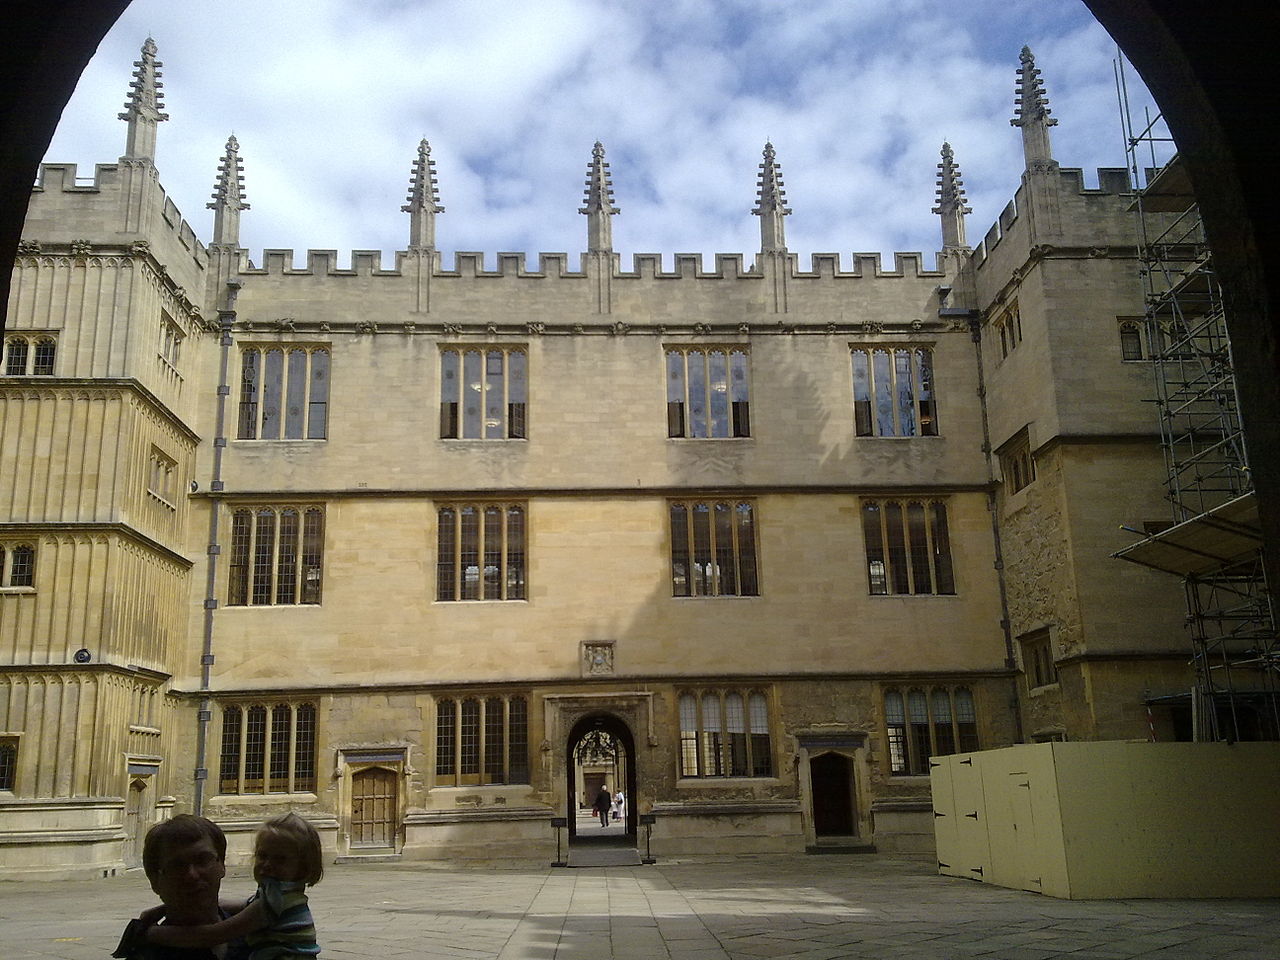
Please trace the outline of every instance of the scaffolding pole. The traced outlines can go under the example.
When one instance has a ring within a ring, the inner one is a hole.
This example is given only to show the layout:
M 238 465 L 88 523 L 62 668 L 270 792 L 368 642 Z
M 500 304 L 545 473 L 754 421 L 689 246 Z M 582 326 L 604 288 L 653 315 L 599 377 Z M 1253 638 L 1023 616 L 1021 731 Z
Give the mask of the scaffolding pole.
M 1145 358 L 1151 362 L 1172 527 L 1203 532 L 1206 542 L 1202 556 L 1214 555 L 1208 542 L 1222 526 L 1214 517 L 1218 507 L 1253 495 L 1221 290 L 1189 178 L 1160 116 L 1146 112 L 1141 126 L 1135 126 L 1128 101 L 1123 62 L 1115 63 L 1117 91 L 1126 143 L 1126 161 L 1135 192 L 1133 205 L 1144 293 Z M 1280 647 L 1271 615 L 1259 536 L 1256 547 L 1211 565 L 1189 563 L 1183 578 L 1195 681 L 1191 701 L 1196 740 L 1280 740 Z M 1183 534 L 1178 541 L 1179 548 L 1193 555 L 1198 547 Z M 1143 550 L 1121 551 L 1140 564 Z

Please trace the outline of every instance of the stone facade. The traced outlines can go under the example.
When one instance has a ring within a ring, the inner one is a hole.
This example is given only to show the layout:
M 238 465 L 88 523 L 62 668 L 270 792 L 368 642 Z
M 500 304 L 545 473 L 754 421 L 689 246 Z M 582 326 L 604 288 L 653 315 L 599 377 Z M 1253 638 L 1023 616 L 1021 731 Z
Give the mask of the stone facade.
M 785 198 L 772 145 L 761 167 L 761 252 L 751 257 L 637 256 L 627 265 L 611 249 L 613 205 L 603 147 L 596 145 L 587 186 L 588 252 L 579 257 L 500 255 L 493 271 L 473 252 L 446 258 L 433 246 L 439 204 L 429 146 L 420 147 L 408 204 L 411 243 L 383 270 L 380 254 L 357 251 L 342 270 L 333 251 L 267 251 L 258 266 L 238 244 L 240 162 L 233 137 L 218 173 L 213 241 L 203 246 L 164 195 L 153 165 L 155 102 L 131 106 L 127 155 L 78 186 L 74 167 L 46 164 L 34 191 L 8 309 L 6 338 L 54 342 L 52 373 L 0 367 L 0 548 L 34 563 L 0 568 L 0 779 L 0 869 L 46 876 L 105 874 L 136 863 L 145 826 L 175 810 L 200 811 L 224 824 L 240 857 L 257 822 L 288 806 L 313 819 L 334 855 L 550 861 L 557 845 L 551 819 L 575 814 L 572 750 L 588 729 L 606 729 L 624 746 L 630 831 L 651 814 L 653 853 L 793 851 L 830 842 L 925 850 L 932 841 L 927 755 L 1042 738 L 1146 738 L 1155 727 L 1144 701 L 1188 686 L 1176 586 L 1107 559 L 1125 540 L 1117 525 L 1161 517 L 1159 453 L 1141 366 L 1122 362 L 1115 318 L 1141 312 L 1123 172 L 1103 170 L 1097 190 L 1044 155 L 1048 135 L 1028 141 L 1028 170 L 1012 204 L 975 251 L 964 245 L 964 198 L 949 145 L 939 168 L 943 250 L 932 269 L 917 255 L 798 258 L 784 246 Z M 1047 635 L 1057 677 L 1031 683 L 1022 638 Z M 1021 442 L 1036 478 L 1017 489 L 1006 472 Z M 144 48 L 139 83 L 154 82 L 154 49 Z

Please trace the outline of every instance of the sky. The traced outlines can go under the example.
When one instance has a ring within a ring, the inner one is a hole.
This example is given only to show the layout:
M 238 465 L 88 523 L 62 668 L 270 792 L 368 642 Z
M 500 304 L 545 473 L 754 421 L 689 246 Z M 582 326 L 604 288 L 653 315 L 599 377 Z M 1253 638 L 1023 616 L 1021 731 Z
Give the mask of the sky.
M 579 215 L 593 142 L 605 144 L 614 187 L 613 239 L 626 269 L 632 252 L 732 254 L 759 250 L 759 219 L 751 215 L 763 144 L 774 143 L 789 201 L 786 244 L 805 261 L 812 252 L 923 252 L 930 266 L 941 239 L 933 208 L 940 145 L 951 142 L 969 201 L 968 242 L 975 246 L 1013 194 L 1023 167 L 1020 132 L 1011 125 L 1020 48 L 1031 46 L 1049 96 L 1054 157 L 1096 186 L 1095 168 L 1125 166 L 1124 143 L 1114 76 L 1115 44 L 1079 0 L 350 0 L 134 0 L 101 44 L 68 105 L 45 159 L 79 164 L 82 178 L 124 151 L 126 125 L 119 119 L 140 47 L 149 34 L 158 45 L 167 122 L 160 124 L 156 160 L 161 182 L 200 238 L 209 241 L 213 214 L 206 207 L 228 135 L 239 140 L 249 210 L 242 215 L 240 242 L 258 263 L 263 249 L 292 248 L 300 265 L 308 248 L 337 250 L 344 265 L 353 249 L 382 249 L 385 266 L 408 243 L 409 215 L 401 212 L 419 139 L 430 140 L 444 213 L 437 217 L 437 244 L 450 266 L 453 251 L 516 252 L 582 252 L 586 247 L 586 217 Z M 1135 71 L 1127 70 L 1131 114 L 1155 109 Z

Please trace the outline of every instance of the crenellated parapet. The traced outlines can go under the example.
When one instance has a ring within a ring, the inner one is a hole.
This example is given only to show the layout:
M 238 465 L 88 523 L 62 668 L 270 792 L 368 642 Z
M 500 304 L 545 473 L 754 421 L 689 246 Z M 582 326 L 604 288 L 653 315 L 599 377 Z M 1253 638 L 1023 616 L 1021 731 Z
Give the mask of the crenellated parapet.
M 76 163 L 44 163 L 39 166 L 37 183 L 32 188 L 32 219 L 44 218 L 36 205 L 42 202 L 60 204 L 75 197 L 83 198 L 88 201 L 100 196 L 105 201 L 114 201 L 115 195 L 128 188 L 120 174 L 120 164 L 95 164 L 92 180 L 80 177 Z M 194 258 L 198 267 L 202 269 L 207 265 L 207 252 L 205 246 L 170 197 L 157 184 L 156 188 L 160 214 L 159 223 L 163 224 L 185 251 Z
M 434 251 L 395 251 L 393 268 L 383 268 L 383 251 L 352 250 L 349 267 L 340 267 L 338 251 L 330 249 L 308 249 L 304 266 L 294 266 L 295 254 L 292 249 L 264 249 L 261 266 L 249 266 L 247 258 L 238 274 L 247 277 L 262 276 L 401 277 L 427 264 L 430 276 L 444 278 L 482 278 L 585 279 L 591 254 L 579 254 L 577 268 L 571 268 L 571 254 L 560 252 L 537 253 L 537 269 L 530 269 L 526 253 L 502 252 L 493 255 L 494 267 L 488 268 L 484 251 L 455 251 L 452 267 L 446 267 L 442 254 Z M 799 255 L 790 252 L 781 259 L 787 276 L 797 279 L 939 278 L 947 273 L 936 254 L 934 267 L 928 268 L 920 252 L 894 252 L 892 268 L 885 268 L 880 252 L 855 252 L 846 256 L 834 251 L 810 254 L 808 269 L 802 267 Z M 623 269 L 621 256 L 613 253 L 611 277 L 618 279 L 763 279 L 768 275 L 755 254 L 749 266 L 746 255 L 739 253 L 716 253 L 709 269 L 701 253 L 633 253 L 629 270 Z M 663 262 L 670 259 L 670 270 Z
M 1074 202 L 1083 206 L 1098 200 L 1110 203 L 1122 202 L 1127 204 L 1133 195 L 1128 171 L 1123 168 L 1096 168 L 1096 177 L 1099 185 L 1095 188 L 1085 187 L 1084 172 L 1081 168 L 1058 168 L 1056 182 L 1060 199 L 1069 205 Z M 977 267 L 981 268 L 1018 221 L 1026 201 L 1026 185 L 1020 187 L 1012 199 L 1008 202 L 973 252 L 973 261 Z

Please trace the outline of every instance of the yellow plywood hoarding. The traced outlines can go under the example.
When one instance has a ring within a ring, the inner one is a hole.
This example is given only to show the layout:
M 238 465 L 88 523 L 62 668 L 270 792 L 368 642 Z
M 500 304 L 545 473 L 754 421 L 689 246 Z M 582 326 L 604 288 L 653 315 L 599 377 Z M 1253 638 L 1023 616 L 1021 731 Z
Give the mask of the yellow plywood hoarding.
M 941 872 L 1065 898 L 1160 897 L 1251 897 L 1280 895 L 1280 743 L 1229 744 L 1082 742 L 1026 745 L 932 760 L 935 816 Z

